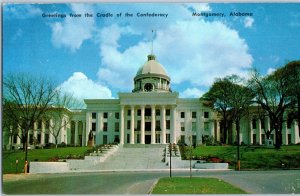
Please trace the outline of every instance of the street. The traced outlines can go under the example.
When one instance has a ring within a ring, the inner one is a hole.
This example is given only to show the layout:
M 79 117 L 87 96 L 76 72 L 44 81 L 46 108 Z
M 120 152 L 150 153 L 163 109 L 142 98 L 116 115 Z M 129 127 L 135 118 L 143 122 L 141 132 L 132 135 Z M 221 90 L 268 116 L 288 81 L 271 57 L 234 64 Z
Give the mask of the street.
M 161 177 L 168 177 L 170 173 L 166 170 L 162 171 L 126 172 L 100 172 L 78 173 L 54 174 L 5 175 L 3 179 L 3 192 L 7 194 L 148 194 L 153 184 Z M 220 178 L 250 193 L 259 194 L 283 194 L 300 193 L 300 170 L 258 171 L 202 171 L 193 171 L 193 177 L 211 177 Z M 172 176 L 189 176 L 189 170 L 183 171 L 172 171 Z

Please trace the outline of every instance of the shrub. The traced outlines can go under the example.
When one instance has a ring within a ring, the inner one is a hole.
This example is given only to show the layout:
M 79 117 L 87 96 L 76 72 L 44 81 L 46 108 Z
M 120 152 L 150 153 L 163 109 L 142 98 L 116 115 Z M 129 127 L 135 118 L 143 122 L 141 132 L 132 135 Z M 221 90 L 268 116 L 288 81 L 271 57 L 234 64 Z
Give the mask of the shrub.
M 55 148 L 56 146 L 56 145 L 52 143 L 49 143 L 45 144 L 44 148 L 47 149 Z

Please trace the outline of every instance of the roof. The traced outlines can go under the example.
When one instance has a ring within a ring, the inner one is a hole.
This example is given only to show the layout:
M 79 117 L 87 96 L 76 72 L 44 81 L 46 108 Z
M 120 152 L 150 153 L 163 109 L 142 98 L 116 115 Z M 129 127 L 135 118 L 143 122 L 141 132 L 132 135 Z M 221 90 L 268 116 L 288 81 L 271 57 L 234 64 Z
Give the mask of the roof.
M 140 75 L 149 74 L 155 74 L 167 76 L 167 74 L 164 67 L 159 63 L 156 61 L 155 56 L 155 55 L 150 54 L 152 55 L 148 55 L 148 61 L 142 66 L 141 66 L 137 72 L 136 76 Z

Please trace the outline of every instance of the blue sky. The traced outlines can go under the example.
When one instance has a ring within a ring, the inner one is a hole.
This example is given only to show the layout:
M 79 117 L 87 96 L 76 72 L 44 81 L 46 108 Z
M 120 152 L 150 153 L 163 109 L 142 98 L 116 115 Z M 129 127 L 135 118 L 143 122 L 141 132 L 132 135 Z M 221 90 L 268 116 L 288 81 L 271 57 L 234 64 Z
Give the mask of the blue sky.
M 224 3 L 194 3 L 190 4 L 176 3 L 98 3 L 96 4 L 4 4 L 3 9 L 3 75 L 10 73 L 27 72 L 52 78 L 63 90 L 73 93 L 77 98 L 117 98 L 117 92 L 130 92 L 133 88 L 133 79 L 139 67 L 145 63 L 148 55 L 151 51 L 151 41 L 153 36 L 154 53 L 159 61 L 165 68 L 171 79 L 171 86 L 173 90 L 179 92 L 181 97 L 191 98 L 200 96 L 206 92 L 216 77 L 222 77 L 232 74 L 237 74 L 244 77 L 248 77 L 248 70 L 253 67 L 257 68 L 264 75 L 285 64 L 290 61 L 300 59 L 300 4 L 266 3 Z M 204 17 L 192 16 L 192 12 L 203 13 L 224 13 L 226 17 Z M 169 17 L 137 17 L 136 13 L 148 13 L 166 13 Z M 70 18 L 69 13 L 93 14 L 93 17 Z M 42 17 L 43 13 L 49 14 L 53 13 L 66 14 L 66 18 L 54 17 Z M 252 13 L 252 16 L 230 16 L 230 12 Z M 96 17 L 97 13 L 110 13 L 114 16 L 109 18 Z M 131 18 L 125 17 L 126 12 L 134 14 Z M 118 13 L 122 13 L 121 17 L 117 17 Z M 151 31 L 155 30 L 154 36 Z

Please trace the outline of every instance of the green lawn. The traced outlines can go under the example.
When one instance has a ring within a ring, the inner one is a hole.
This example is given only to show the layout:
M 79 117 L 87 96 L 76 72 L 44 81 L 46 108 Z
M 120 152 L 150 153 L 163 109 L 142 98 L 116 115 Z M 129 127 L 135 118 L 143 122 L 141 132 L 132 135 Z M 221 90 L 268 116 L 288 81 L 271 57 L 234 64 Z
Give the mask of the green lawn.
M 261 146 L 241 146 L 240 151 L 241 169 L 277 169 L 300 168 L 300 145 L 295 145 L 293 146 L 282 146 L 281 149 L 277 150 L 274 148 L 269 148 Z M 196 159 L 204 159 L 208 160 L 212 157 L 216 157 L 230 164 L 230 168 L 235 168 L 237 150 L 237 146 L 197 146 L 193 151 L 193 157 Z M 188 147 L 185 147 L 186 151 L 186 156 L 183 156 L 183 158 L 188 158 Z
M 246 192 L 223 181 L 224 180 L 213 178 L 200 178 L 196 177 L 190 178 L 178 177 L 175 177 L 171 178 L 161 178 L 155 186 L 151 193 L 154 194 L 246 194 Z
M 55 161 L 58 159 L 75 158 L 79 159 L 83 159 L 85 154 L 89 148 L 90 147 L 64 147 L 66 148 L 48 149 L 40 149 L 28 150 L 28 161 Z M 24 164 L 24 152 L 20 150 L 16 150 L 18 151 L 8 152 L 3 152 L 2 157 L 2 171 L 4 174 L 11 173 L 16 173 L 16 160 L 20 161 L 19 162 L 18 167 L 18 172 L 22 172 Z

